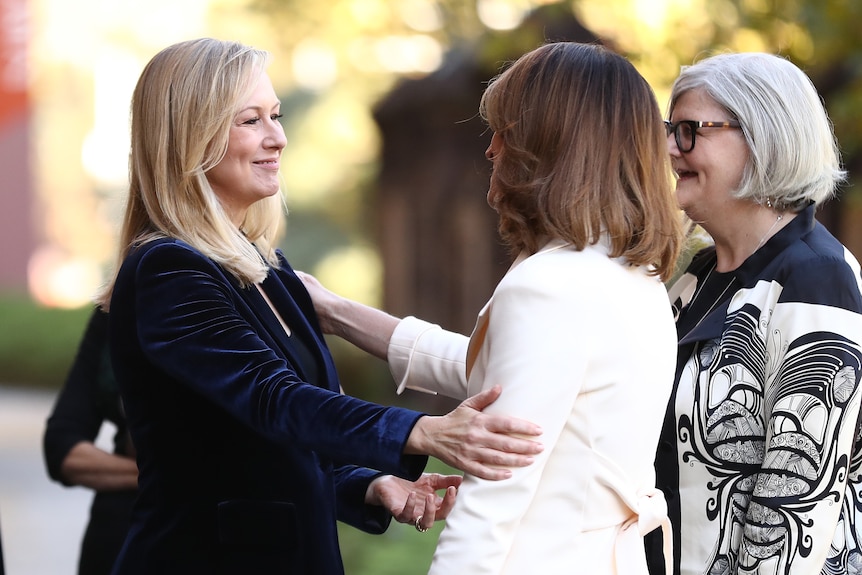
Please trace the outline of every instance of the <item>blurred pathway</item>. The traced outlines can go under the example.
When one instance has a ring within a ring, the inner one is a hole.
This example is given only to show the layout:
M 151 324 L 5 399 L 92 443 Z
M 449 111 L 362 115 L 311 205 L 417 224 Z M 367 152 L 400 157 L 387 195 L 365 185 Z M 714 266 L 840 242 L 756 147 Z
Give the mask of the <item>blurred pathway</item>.
M 0 526 L 6 575 L 75 575 L 79 544 L 87 518 L 91 494 L 83 488 L 65 488 L 48 479 L 41 454 L 41 442 L 45 420 L 53 404 L 54 392 L 28 391 L 0 384 Z

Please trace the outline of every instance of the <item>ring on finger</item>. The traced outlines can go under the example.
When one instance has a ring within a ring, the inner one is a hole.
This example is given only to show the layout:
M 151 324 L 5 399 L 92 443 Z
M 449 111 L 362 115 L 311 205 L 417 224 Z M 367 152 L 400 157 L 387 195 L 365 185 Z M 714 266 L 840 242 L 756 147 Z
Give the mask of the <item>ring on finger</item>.
M 417 531 L 421 533 L 428 531 L 428 528 L 421 525 L 421 521 L 424 517 L 421 515 L 414 520 L 414 525 Z

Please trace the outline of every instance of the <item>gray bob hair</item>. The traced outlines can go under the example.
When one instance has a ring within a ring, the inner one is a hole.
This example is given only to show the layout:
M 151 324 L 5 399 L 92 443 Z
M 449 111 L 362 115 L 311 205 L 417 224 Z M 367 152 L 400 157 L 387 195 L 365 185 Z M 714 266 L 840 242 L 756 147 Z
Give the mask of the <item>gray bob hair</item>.
M 799 211 L 811 202 L 819 204 L 834 196 L 839 186 L 847 177 L 841 166 L 840 154 L 830 121 L 821 99 L 809 77 L 795 65 L 783 57 L 762 53 L 730 53 L 715 55 L 683 68 L 671 90 L 669 118 L 679 97 L 689 91 L 701 90 L 739 121 L 751 154 L 735 196 L 784 210 Z

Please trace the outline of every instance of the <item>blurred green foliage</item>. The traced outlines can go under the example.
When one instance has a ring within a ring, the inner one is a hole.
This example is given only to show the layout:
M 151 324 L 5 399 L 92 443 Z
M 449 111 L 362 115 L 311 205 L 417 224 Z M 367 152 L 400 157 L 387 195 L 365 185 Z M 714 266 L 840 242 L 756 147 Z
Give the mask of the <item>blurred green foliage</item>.
M 57 388 L 61 385 L 77 351 L 77 343 L 82 335 L 92 308 L 87 307 L 71 310 L 40 306 L 26 296 L 14 294 L 1 294 L 0 299 L 0 383 L 47 388 Z

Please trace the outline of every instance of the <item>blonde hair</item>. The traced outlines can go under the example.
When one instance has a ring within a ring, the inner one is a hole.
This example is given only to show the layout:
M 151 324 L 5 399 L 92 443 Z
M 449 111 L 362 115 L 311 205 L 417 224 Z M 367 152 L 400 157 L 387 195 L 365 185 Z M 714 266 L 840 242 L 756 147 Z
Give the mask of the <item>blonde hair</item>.
M 662 117 L 652 89 L 628 60 L 599 45 L 563 42 L 547 44 L 526 54 L 490 83 L 481 100 L 480 113 L 503 142 L 491 177 L 499 192 L 495 207 L 500 215 L 500 235 L 513 252 L 524 250 L 534 252 L 551 238 L 563 239 L 579 249 L 597 242 L 604 231 L 609 238 L 612 257 L 622 257 L 631 265 L 651 266 L 655 273 L 666 279 L 672 274 L 683 242 L 682 218 L 673 195 L 673 183 Z
M 283 195 L 279 194 L 256 202 L 249 208 L 239 230 L 231 221 L 206 178 L 206 172 L 218 164 L 226 154 L 231 123 L 269 62 L 269 53 L 233 42 L 205 38 L 173 44 L 156 54 L 143 70 L 133 94 L 131 110 L 131 148 L 129 169 L 130 185 L 120 237 L 120 245 L 115 273 L 129 252 L 138 245 L 160 238 L 170 237 L 184 241 L 220 265 L 244 285 L 262 281 L 277 260 L 275 245 L 284 217 Z M 116 274 L 97 299 L 104 309 L 108 310 Z

